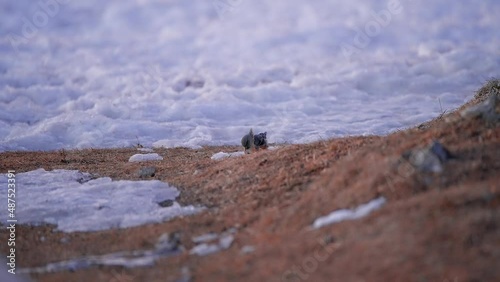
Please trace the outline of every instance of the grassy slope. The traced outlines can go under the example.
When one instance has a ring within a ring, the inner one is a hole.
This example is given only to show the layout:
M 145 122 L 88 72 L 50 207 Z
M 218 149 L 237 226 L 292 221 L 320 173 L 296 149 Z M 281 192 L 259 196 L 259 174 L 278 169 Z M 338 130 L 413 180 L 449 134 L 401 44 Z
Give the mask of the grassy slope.
M 156 150 L 165 160 L 153 164 L 159 169 L 154 178 L 169 182 L 181 190 L 181 202 L 185 204 L 200 204 L 210 208 L 204 213 L 163 223 L 122 230 L 110 230 L 101 232 L 65 234 L 53 231 L 51 226 L 39 227 L 22 226 L 18 230 L 19 263 L 23 268 L 76 257 L 143 248 L 151 248 L 162 233 L 180 231 L 182 244 L 187 248 L 193 247 L 191 237 L 209 232 L 219 232 L 232 227 L 238 228 L 236 239 L 230 249 L 207 257 L 198 257 L 185 254 L 160 260 L 153 268 L 124 269 L 116 267 L 103 267 L 73 272 L 33 275 L 39 281 L 174 281 L 181 276 L 181 267 L 188 267 L 193 281 L 359 281 L 363 279 L 374 281 L 493 281 L 500 276 L 498 265 L 500 258 L 500 183 L 498 175 L 500 168 L 500 127 L 485 124 L 481 119 L 464 119 L 454 112 L 414 128 L 382 137 L 355 137 L 335 139 L 309 144 L 284 146 L 274 151 L 262 151 L 239 158 L 216 161 L 209 160 L 212 153 L 241 149 L 236 147 L 209 147 L 197 150 L 179 148 Z M 48 170 L 57 168 L 76 169 L 118 179 L 138 179 L 137 170 L 152 163 L 127 163 L 128 158 L 135 153 L 135 149 L 108 149 L 50 152 L 8 152 L 0 154 L 0 171 L 11 169 L 21 172 L 43 167 Z M 416 171 L 400 157 L 404 151 L 425 146 L 436 138 L 459 158 L 446 164 L 444 173 L 435 175 Z M 344 222 L 315 230 L 308 229 L 315 218 L 336 209 L 354 207 L 378 196 L 385 196 L 389 201 L 383 208 L 360 220 Z M 255 252 L 243 255 L 240 251 L 244 245 L 256 246 Z M 2 229 L 0 240 L 5 242 L 8 234 Z M 0 244 L 0 252 L 7 252 L 7 244 Z M 485 98 L 479 91 L 474 103 Z M 329 254 L 318 259 L 327 247 Z M 61 243 L 61 237 L 69 238 L 68 243 Z

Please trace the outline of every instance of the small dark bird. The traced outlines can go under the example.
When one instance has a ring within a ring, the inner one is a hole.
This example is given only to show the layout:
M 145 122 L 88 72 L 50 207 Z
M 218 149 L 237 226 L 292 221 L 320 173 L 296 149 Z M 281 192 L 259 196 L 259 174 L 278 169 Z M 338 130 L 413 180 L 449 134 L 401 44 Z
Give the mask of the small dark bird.
M 254 138 L 253 129 L 250 129 L 249 133 L 243 136 L 241 140 L 241 143 L 245 150 L 245 153 L 251 153 L 251 151 L 254 147 Z
M 267 132 L 262 132 L 264 133 L 260 133 L 254 136 L 254 144 L 256 148 L 257 149 L 261 149 L 259 148 L 265 149 L 268 147 L 267 138 Z
M 250 129 L 249 133 L 244 136 L 241 140 L 241 143 L 244 148 L 246 153 L 251 153 L 252 149 L 267 149 L 268 145 L 267 138 L 267 132 L 260 133 L 256 135 L 253 134 L 253 129 Z

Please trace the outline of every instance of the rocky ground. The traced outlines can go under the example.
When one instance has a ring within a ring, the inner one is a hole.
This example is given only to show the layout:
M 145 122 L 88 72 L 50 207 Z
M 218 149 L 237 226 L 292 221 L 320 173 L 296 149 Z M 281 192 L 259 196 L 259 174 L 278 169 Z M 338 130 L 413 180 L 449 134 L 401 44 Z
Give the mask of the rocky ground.
M 478 92 L 473 100 L 461 108 L 422 125 L 385 136 L 350 137 L 300 145 L 281 145 L 275 150 L 262 150 L 246 156 L 215 161 L 209 158 L 215 153 L 243 150 L 238 147 L 207 147 L 197 150 L 180 148 L 154 150 L 165 160 L 151 162 L 129 163 L 129 157 L 138 152 L 134 149 L 94 149 L 48 152 L 5 152 L 0 154 L 0 171 L 11 169 L 21 172 L 37 169 L 74 169 L 116 179 L 140 180 L 137 172 L 141 167 L 156 166 L 156 174 L 151 178 L 165 181 L 179 188 L 181 203 L 208 207 L 205 211 L 195 215 L 135 228 L 90 232 L 61 233 L 52 226 L 18 226 L 17 237 L 18 267 L 33 267 L 84 256 L 105 254 L 118 251 L 152 249 L 162 233 L 178 234 L 182 247 L 189 251 L 194 245 L 192 237 L 212 232 L 234 231 L 234 241 L 228 249 L 205 256 L 192 255 L 187 251 L 158 260 L 154 266 L 131 268 L 100 266 L 79 270 L 31 275 L 35 281 L 443 281 L 498 281 L 500 256 L 500 128 L 497 120 L 486 115 L 471 113 L 464 115 L 463 109 L 484 102 L 495 86 L 491 82 Z M 346 221 L 316 229 L 310 228 L 315 219 L 340 208 L 352 208 L 381 196 L 388 202 L 380 209 L 361 219 Z M 439 169 L 425 167 L 421 160 L 432 140 L 438 140 L 455 158 L 438 162 Z M 8 233 L 2 228 L 0 242 L 7 242 Z M 9 246 L 0 243 L 0 252 L 6 254 Z M 500 106 L 496 103 L 492 108 L 499 114 Z

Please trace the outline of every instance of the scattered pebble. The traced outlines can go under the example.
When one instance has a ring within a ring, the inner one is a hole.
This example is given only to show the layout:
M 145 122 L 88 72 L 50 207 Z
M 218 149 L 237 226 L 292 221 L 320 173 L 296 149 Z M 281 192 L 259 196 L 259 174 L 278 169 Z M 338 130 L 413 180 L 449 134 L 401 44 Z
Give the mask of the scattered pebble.
M 140 170 L 138 172 L 139 177 L 141 178 L 145 178 L 154 177 L 156 172 L 156 167 L 142 167 L 144 168 L 140 168 Z
M 352 220 L 360 218 L 365 216 L 371 213 L 371 212 L 380 208 L 386 203 L 386 199 L 383 197 L 379 197 L 365 204 L 360 205 L 354 209 L 343 209 L 337 210 L 325 216 L 320 217 L 315 220 L 313 224 L 313 228 L 317 229 L 330 224 L 336 223 L 347 220 Z
M 165 200 L 161 202 L 158 203 L 159 206 L 164 207 L 169 207 L 174 206 L 172 205 L 176 202 L 174 200 L 168 199 L 166 200 Z
M 429 150 L 438 157 L 442 164 L 443 163 L 455 157 L 441 144 L 437 141 L 433 141 L 432 145 L 431 145 Z
M 210 244 L 205 243 L 197 245 L 191 249 L 190 254 L 195 254 L 199 256 L 204 256 L 212 254 L 220 251 L 220 247 L 219 246 L 215 244 Z
M 223 249 L 228 249 L 231 245 L 234 240 L 234 236 L 230 234 L 223 236 L 219 239 L 219 246 Z
M 246 153 L 242 152 L 234 152 L 230 153 L 220 152 L 213 155 L 212 155 L 211 159 L 214 160 L 219 160 L 232 157 L 237 157 L 242 156 Z
M 173 252 L 174 251 L 178 251 L 183 249 L 182 244 L 181 246 L 180 233 L 178 232 L 174 232 L 172 233 L 164 233 L 159 237 L 155 246 L 156 253 L 161 254 L 169 254 Z
M 195 237 L 192 239 L 194 243 L 200 242 L 196 246 L 191 249 L 190 254 L 195 254 L 199 256 L 204 256 L 218 252 L 222 250 L 228 249 L 232 244 L 234 240 L 234 235 L 231 235 L 236 231 L 229 230 L 219 235 L 214 233 L 209 233 Z M 206 243 L 214 241 L 214 243 Z

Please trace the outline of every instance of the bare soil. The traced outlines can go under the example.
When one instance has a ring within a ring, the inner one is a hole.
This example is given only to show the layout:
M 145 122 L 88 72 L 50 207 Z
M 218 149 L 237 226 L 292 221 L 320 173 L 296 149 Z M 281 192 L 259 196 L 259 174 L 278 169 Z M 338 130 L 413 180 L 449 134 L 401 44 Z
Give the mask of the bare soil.
M 188 269 L 190 281 L 458 281 L 499 281 L 500 271 L 500 126 L 487 124 L 479 118 L 465 120 L 455 111 L 422 125 L 385 136 L 349 137 L 299 145 L 280 145 L 278 150 L 262 150 L 245 156 L 217 161 L 209 159 L 216 152 L 242 151 L 239 147 L 207 147 L 197 150 L 182 148 L 154 150 L 165 159 L 157 162 L 129 163 L 127 159 L 138 151 L 134 148 L 116 149 L 94 149 L 46 152 L 5 152 L 0 154 L 0 172 L 15 169 L 18 173 L 38 169 L 74 169 L 116 179 L 140 180 L 137 171 L 142 167 L 155 165 L 157 172 L 152 178 L 167 182 L 182 191 L 178 202 L 208 207 L 205 211 L 195 215 L 133 228 L 91 232 L 61 233 L 52 226 L 17 226 L 18 267 L 33 267 L 78 257 L 121 251 L 153 248 L 158 237 L 163 233 L 180 232 L 182 245 L 189 250 L 193 245 L 193 236 L 236 228 L 235 240 L 229 249 L 207 256 L 189 255 L 187 251 L 179 255 L 161 259 L 152 267 L 125 268 L 119 267 L 94 267 L 84 270 L 32 275 L 34 281 L 178 281 Z M 443 173 L 421 173 L 401 157 L 405 151 L 426 146 L 436 139 L 458 157 L 445 164 Z M 361 219 L 342 222 L 312 230 L 311 225 L 316 218 L 342 208 L 353 208 L 379 196 L 385 197 L 387 202 L 382 208 Z M 8 233 L 3 228 L 0 232 L 0 242 L 7 242 Z M 254 246 L 255 252 L 242 253 L 243 246 Z M 8 244 L 0 244 L 0 253 L 7 254 Z M 470 105 L 485 98 L 478 96 Z

